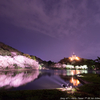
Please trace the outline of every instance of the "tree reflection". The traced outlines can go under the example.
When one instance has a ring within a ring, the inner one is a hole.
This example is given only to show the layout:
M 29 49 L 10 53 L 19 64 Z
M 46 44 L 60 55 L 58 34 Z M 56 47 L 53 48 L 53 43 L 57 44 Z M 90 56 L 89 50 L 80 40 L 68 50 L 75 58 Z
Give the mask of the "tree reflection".
M 1 89 L 3 87 L 5 87 L 5 89 L 13 87 L 18 87 L 32 81 L 36 79 L 37 77 L 38 79 L 39 72 L 37 69 L 36 71 L 28 72 L 29 71 L 21 72 L 0 72 L 0 85 Z

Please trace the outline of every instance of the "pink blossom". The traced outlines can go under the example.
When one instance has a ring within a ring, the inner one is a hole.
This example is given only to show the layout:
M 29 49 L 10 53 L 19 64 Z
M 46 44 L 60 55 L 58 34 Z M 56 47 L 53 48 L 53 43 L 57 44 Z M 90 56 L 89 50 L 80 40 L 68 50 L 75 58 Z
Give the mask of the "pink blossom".
M 9 56 L 0 56 L 0 67 L 6 68 L 7 67 L 9 68 L 13 68 L 16 67 L 12 65 L 16 64 L 18 64 L 16 65 L 23 68 L 28 67 L 32 67 L 34 69 L 39 69 L 39 63 L 32 59 L 31 59 L 24 56 L 18 55 L 13 57 Z

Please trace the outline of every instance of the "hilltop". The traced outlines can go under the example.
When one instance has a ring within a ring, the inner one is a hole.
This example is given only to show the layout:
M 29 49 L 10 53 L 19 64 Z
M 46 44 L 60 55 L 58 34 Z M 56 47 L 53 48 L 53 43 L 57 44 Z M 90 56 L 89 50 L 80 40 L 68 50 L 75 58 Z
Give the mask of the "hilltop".
M 23 53 L 14 48 L 12 48 L 12 47 L 5 44 L 1 42 L 0 43 L 0 55 L 5 56 L 5 55 L 10 56 L 13 54 L 10 52 L 15 52 L 17 56 L 18 55 L 23 55 Z
M 92 69 L 97 70 L 95 69 L 100 69 L 100 57 L 97 58 L 99 59 L 91 60 L 93 59 L 88 59 L 77 57 L 76 55 L 72 55 L 72 57 L 68 57 L 68 58 L 65 57 L 58 62 L 58 63 L 63 64 L 76 66 L 80 66 L 87 65 L 88 67 L 88 69 Z
M 26 54 L 20 51 L 19 51 L 16 49 L 12 47 L 1 42 L 0 43 L 0 55 L 3 56 L 13 56 L 11 57 L 18 55 L 24 56 L 37 61 L 41 63 L 43 60 L 38 57 L 32 55 Z

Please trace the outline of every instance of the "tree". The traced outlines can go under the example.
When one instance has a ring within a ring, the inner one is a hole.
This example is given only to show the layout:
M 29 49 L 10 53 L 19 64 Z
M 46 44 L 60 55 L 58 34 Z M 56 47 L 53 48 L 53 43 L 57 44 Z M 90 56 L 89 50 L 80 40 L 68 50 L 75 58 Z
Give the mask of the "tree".
M 98 58 L 94 61 L 98 61 L 96 62 L 100 63 L 100 57 L 96 57 Z
M 35 56 L 31 56 L 31 60 L 32 59 L 36 61 L 36 57 Z

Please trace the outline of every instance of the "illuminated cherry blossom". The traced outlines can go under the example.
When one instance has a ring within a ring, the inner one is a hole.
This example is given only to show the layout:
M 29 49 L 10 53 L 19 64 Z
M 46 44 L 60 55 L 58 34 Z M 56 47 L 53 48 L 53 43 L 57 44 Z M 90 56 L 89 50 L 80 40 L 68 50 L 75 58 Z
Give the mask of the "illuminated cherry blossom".
M 36 61 L 32 59 L 26 57 L 24 56 L 18 55 L 13 57 L 9 56 L 0 56 L 0 68 L 8 68 L 6 67 L 11 68 L 15 68 L 14 64 L 15 64 L 20 67 L 23 68 L 28 67 L 32 67 L 34 69 L 39 69 L 39 63 Z

